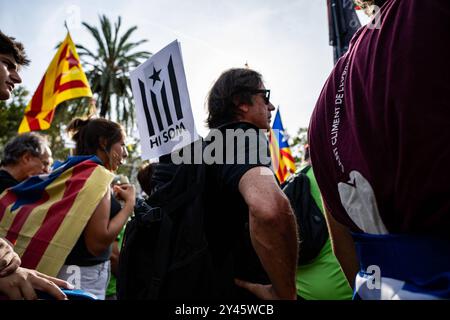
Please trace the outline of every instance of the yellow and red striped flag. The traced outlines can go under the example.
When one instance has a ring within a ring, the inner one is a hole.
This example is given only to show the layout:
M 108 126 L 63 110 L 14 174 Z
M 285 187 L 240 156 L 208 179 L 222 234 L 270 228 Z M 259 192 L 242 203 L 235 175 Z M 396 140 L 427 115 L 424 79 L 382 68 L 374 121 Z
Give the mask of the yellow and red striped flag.
M 21 258 L 23 267 L 31 268 L 52 276 L 56 276 L 64 263 L 66 258 L 76 243 L 87 223 L 100 201 L 106 193 L 114 175 L 100 164 L 100 160 L 94 156 L 74 156 L 63 163 L 50 174 L 31 177 L 18 185 L 4 191 L 0 196 L 0 236 L 10 241 Z
M 68 32 L 67 35 L 50 64 L 39 85 L 31 100 L 26 107 L 24 117 L 20 125 L 18 132 L 20 133 L 39 130 L 45 130 L 50 127 L 56 107 L 62 102 L 68 100 L 81 97 L 92 97 L 92 93 L 85 74 L 82 69 L 79 58 L 74 44 Z
M 281 119 L 280 114 L 278 108 L 269 136 L 269 145 L 271 156 L 273 169 L 280 184 L 282 183 L 296 170 L 295 161 L 291 153 L 289 145 L 284 133 L 284 128 Z

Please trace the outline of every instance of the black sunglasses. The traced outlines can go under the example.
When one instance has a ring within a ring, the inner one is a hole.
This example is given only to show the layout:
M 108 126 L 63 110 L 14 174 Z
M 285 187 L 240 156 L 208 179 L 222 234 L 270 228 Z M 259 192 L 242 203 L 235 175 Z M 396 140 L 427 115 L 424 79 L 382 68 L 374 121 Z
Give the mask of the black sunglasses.
M 264 93 L 264 98 L 265 104 L 269 104 L 270 100 L 270 89 L 258 89 L 256 90 L 252 90 L 249 92 L 255 94 L 260 93 Z

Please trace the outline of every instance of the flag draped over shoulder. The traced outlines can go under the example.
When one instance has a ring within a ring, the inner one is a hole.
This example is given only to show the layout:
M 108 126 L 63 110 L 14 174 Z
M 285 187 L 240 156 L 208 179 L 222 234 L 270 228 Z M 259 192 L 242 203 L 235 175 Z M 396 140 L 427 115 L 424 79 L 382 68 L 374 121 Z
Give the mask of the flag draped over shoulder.
M 79 237 L 97 206 L 106 193 L 114 175 L 102 166 L 100 160 L 94 156 L 73 156 L 63 163 L 50 174 L 31 177 L 23 182 L 3 192 L 0 196 L 0 236 L 5 238 L 13 244 L 22 261 L 21 266 L 34 269 L 52 276 L 56 276 Z
M 290 174 L 294 173 L 296 169 L 295 165 L 295 161 L 291 153 L 289 145 L 287 139 L 284 134 L 284 128 L 281 119 L 280 114 L 278 108 L 271 131 L 269 136 L 271 159 L 272 157 L 272 163 L 276 176 L 280 183 L 282 183 L 288 178 Z
M 20 133 L 39 130 L 44 130 L 50 127 L 56 107 L 61 102 L 75 98 L 84 97 L 92 97 L 92 93 L 85 74 L 82 69 L 79 58 L 74 44 L 68 32 L 65 40 L 62 42 L 56 54 L 51 62 L 38 87 L 31 100 L 26 107 L 24 117 L 20 125 L 18 132 Z

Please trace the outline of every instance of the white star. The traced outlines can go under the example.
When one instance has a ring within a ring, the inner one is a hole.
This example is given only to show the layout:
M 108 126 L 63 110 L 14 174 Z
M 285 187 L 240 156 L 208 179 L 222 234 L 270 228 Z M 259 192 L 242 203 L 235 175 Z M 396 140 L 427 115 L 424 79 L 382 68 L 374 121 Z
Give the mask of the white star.
M 287 137 L 285 135 L 284 131 L 280 131 L 281 133 L 282 138 L 282 142 L 287 142 Z

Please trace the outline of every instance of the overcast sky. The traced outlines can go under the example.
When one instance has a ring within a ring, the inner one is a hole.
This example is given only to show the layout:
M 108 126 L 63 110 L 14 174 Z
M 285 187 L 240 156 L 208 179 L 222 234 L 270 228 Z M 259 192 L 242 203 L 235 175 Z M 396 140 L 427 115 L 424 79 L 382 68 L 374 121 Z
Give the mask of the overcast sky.
M 80 20 L 99 27 L 99 14 L 105 14 L 114 22 L 120 14 L 124 31 L 135 24 L 139 27 L 131 40 L 148 39 L 140 48 L 154 53 L 176 39 L 180 40 L 190 97 L 197 129 L 203 136 L 207 131 L 203 124 L 206 117 L 204 102 L 209 88 L 222 71 L 234 67 L 243 67 L 247 61 L 251 68 L 262 73 L 267 88 L 271 89 L 271 101 L 276 107 L 280 105 L 282 121 L 289 134 L 295 134 L 300 127 L 306 127 L 321 89 L 333 66 L 332 49 L 328 44 L 328 30 L 326 0 L 229 0 L 225 1 L 211 0 L 145 0 L 107 1 L 91 0 L 55 1 L 45 0 L 0 0 L 0 29 L 5 33 L 15 37 L 24 44 L 33 63 L 22 72 L 23 84 L 33 93 L 56 51 L 54 46 L 65 38 L 64 20 L 68 21 L 73 40 L 91 49 L 96 49 L 94 39 L 81 25 Z

